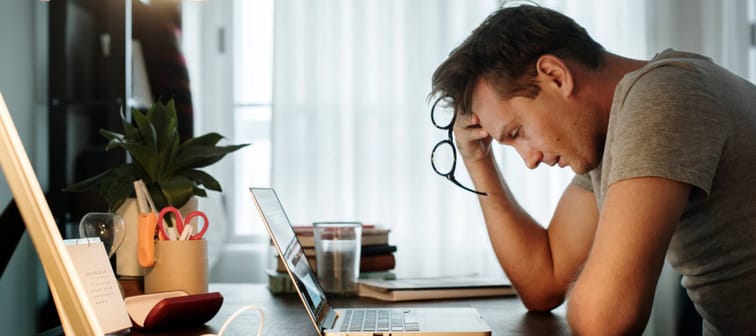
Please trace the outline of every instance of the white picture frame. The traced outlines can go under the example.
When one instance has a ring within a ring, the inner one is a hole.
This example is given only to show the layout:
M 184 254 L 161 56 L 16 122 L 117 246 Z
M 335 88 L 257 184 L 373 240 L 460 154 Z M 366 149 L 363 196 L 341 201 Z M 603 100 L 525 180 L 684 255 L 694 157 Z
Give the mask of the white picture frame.
M 42 264 L 65 334 L 70 335 L 100 335 L 104 334 L 69 254 L 66 248 L 53 216 L 3 97 L 0 92 L 0 161 L 0 165 L 33 244 Z

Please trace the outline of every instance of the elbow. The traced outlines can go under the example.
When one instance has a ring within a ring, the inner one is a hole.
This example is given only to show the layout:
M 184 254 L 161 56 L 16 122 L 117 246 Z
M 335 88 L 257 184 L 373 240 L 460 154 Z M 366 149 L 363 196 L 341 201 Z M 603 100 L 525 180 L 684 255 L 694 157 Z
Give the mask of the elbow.
M 535 312 L 549 312 L 563 303 L 565 297 L 563 293 L 547 293 L 543 291 L 539 293 L 524 294 L 520 294 L 520 296 L 524 306 L 530 311 Z
M 589 299 L 578 297 L 571 295 L 568 301 L 567 314 L 567 321 L 574 334 L 583 336 L 592 335 L 640 335 L 644 330 L 648 316 L 641 318 L 631 310 L 623 313 L 623 309 L 615 305 L 603 305 Z

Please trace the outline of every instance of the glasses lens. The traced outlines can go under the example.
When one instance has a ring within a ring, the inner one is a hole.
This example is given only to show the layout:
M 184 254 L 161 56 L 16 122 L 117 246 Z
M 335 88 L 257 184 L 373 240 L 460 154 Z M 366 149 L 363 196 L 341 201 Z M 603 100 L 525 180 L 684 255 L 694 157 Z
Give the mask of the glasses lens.
M 455 151 L 450 141 L 442 141 L 435 147 L 431 157 L 432 164 L 437 173 L 445 176 L 451 173 L 454 168 L 455 160 Z
M 443 99 L 439 99 L 434 105 L 432 112 L 432 120 L 435 126 L 439 128 L 446 129 L 450 128 L 452 123 L 454 119 L 454 110 L 449 100 Z

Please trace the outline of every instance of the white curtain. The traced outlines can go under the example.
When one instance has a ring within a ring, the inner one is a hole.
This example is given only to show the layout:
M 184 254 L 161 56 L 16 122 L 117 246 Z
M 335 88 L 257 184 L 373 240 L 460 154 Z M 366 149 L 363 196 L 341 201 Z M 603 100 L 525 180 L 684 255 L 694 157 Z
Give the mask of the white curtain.
M 273 186 L 278 190 L 293 222 L 303 224 L 319 220 L 355 220 L 391 227 L 390 241 L 398 246 L 396 271 L 402 275 L 428 276 L 442 274 L 502 274 L 490 245 L 476 197 L 434 174 L 428 159 L 433 145 L 447 135 L 430 124 L 427 96 L 433 71 L 457 45 L 499 5 L 500 1 L 378 1 L 350 0 L 311 2 L 280 0 L 275 3 L 275 17 L 273 153 Z M 543 5 L 559 10 L 575 18 L 612 51 L 643 52 L 644 34 L 636 27 L 642 27 L 643 9 L 624 1 L 546 1 Z M 503 172 L 519 201 L 545 226 L 560 196 L 573 174 L 569 170 L 544 167 L 529 172 L 514 150 L 497 145 L 496 154 Z M 472 185 L 460 161 L 456 172 L 462 184 Z
M 433 69 L 498 5 L 500 1 L 382 1 L 348 0 L 312 2 L 280 0 L 275 3 L 273 162 L 273 186 L 278 190 L 292 220 L 299 224 L 320 220 L 356 220 L 391 227 L 391 243 L 398 245 L 397 272 L 404 275 L 469 274 L 500 274 L 500 269 L 490 246 L 475 196 L 458 188 L 435 174 L 430 166 L 429 157 L 432 146 L 446 135 L 430 125 L 427 97 Z M 667 47 L 705 53 L 745 76 L 747 41 L 743 41 L 744 32 L 745 0 L 719 2 L 670 0 L 665 1 L 545 0 L 540 3 L 571 16 L 610 51 L 634 58 L 647 59 Z M 568 170 L 544 167 L 529 172 L 513 149 L 497 146 L 496 153 L 501 169 L 520 202 L 541 223 L 546 224 L 560 195 L 572 175 Z M 462 184 L 471 185 L 461 162 L 456 171 Z M 692 39 L 686 35 L 698 31 Z
M 432 146 L 447 135 L 431 126 L 426 98 L 430 90 L 430 80 L 433 70 L 457 44 L 497 6 L 497 1 L 377 1 L 351 0 L 310 2 L 282 0 L 275 2 L 275 21 L 273 125 L 273 185 L 278 191 L 292 221 L 301 224 L 322 220 L 358 220 L 391 228 L 390 242 L 398 246 L 396 271 L 403 275 L 424 275 L 482 273 L 501 274 L 487 237 L 476 199 L 473 195 L 454 186 L 432 172 L 429 159 Z M 465 174 L 460 162 L 459 175 Z

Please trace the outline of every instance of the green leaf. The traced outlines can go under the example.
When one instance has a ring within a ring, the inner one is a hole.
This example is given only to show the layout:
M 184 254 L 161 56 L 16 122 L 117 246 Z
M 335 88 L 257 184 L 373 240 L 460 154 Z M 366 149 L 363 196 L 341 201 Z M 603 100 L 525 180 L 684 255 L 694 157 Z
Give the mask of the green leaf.
M 138 128 L 141 135 L 142 142 L 147 146 L 156 148 L 155 149 L 157 152 L 157 138 L 156 131 L 147 118 L 136 110 L 132 115 L 133 118 L 136 123 Z
M 95 190 L 99 193 L 108 204 L 110 210 L 115 210 L 129 197 L 133 194 L 133 181 L 141 178 L 141 169 L 132 164 L 128 164 L 110 169 L 96 176 L 92 177 L 71 185 L 63 190 L 76 192 L 80 191 Z
M 62 191 L 67 192 L 80 192 L 87 191 L 95 189 L 102 179 L 106 179 L 112 172 L 111 170 L 107 170 L 95 176 L 91 177 L 70 185 L 62 189 Z
M 176 177 L 163 181 L 159 181 L 160 188 L 168 203 L 176 207 L 181 207 L 187 202 L 192 195 L 194 184 L 190 179 L 184 176 L 176 176 Z
M 170 167 L 173 167 L 175 162 L 178 151 L 179 145 L 178 137 L 179 137 L 178 133 L 174 132 L 172 138 L 168 141 L 168 145 L 161 147 L 159 155 L 160 158 L 159 163 L 159 171 L 160 173 L 159 178 L 165 178 L 170 177 L 173 173 L 170 172 Z
M 249 145 L 247 144 L 241 144 L 243 145 L 219 146 L 221 147 L 207 146 L 194 146 L 190 148 L 180 147 L 172 172 L 181 171 L 193 168 L 200 168 L 208 166 L 217 162 L 227 154 Z
M 111 141 L 106 147 L 107 150 L 117 147 L 125 149 L 129 154 L 137 165 L 141 167 L 150 180 L 157 180 L 159 173 L 159 168 L 160 160 L 156 160 L 157 154 L 156 155 L 157 148 L 152 147 L 137 143 L 129 142 L 119 142 Z
M 157 180 L 159 176 L 159 169 L 160 161 L 155 159 L 156 157 L 156 148 L 152 148 L 142 145 L 131 145 L 126 148 L 136 164 L 142 167 L 148 178 L 153 181 Z
M 203 189 L 198 187 L 194 187 L 193 191 L 193 195 L 201 197 L 207 197 L 207 192 Z
M 152 186 L 148 185 L 148 189 L 155 205 L 158 211 L 170 205 L 162 191 L 159 185 L 153 184 Z
M 157 142 L 159 147 L 164 147 L 172 144 L 173 141 L 178 142 L 179 137 L 177 128 L 178 122 L 174 104 L 172 100 L 166 105 L 159 101 L 153 105 L 154 109 L 150 119 L 155 128 L 158 135 Z
M 138 141 L 140 141 L 140 136 L 138 128 L 134 127 L 127 119 L 121 110 L 121 115 L 122 125 L 124 129 L 124 134 L 126 138 Z M 132 109 L 132 116 L 135 114 L 142 114 L 138 109 Z
M 100 191 L 104 196 L 105 201 L 108 203 L 109 211 L 115 212 L 127 199 L 133 195 L 134 191 L 132 183 L 128 183 L 127 179 L 123 179 L 121 183 L 117 183 L 110 186 L 105 190 Z
M 211 190 L 222 192 L 220 183 L 214 178 L 210 175 L 202 171 L 198 170 L 190 170 L 180 173 L 186 176 L 190 179 L 193 180 L 195 184 L 202 185 Z
M 105 130 L 104 129 L 100 129 L 100 134 L 104 137 L 110 141 L 117 140 L 123 141 L 124 137 L 122 134 Z
M 190 139 L 186 141 L 182 144 L 182 147 L 205 146 L 215 146 L 218 142 L 224 138 L 223 136 L 217 133 L 212 132 L 207 134 Z

